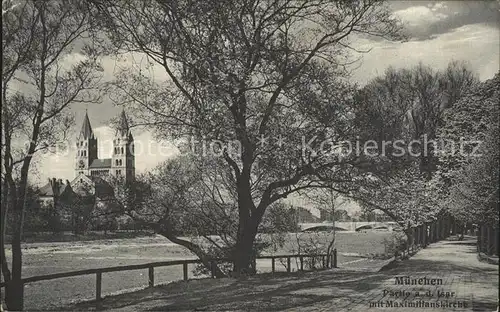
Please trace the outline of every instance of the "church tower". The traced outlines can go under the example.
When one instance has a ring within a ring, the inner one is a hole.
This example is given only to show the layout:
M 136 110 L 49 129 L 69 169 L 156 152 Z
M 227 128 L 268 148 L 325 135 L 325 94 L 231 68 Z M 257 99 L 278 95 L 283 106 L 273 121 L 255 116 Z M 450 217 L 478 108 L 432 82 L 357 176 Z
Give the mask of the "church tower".
M 80 133 L 77 139 L 76 146 L 77 152 L 76 157 L 75 172 L 75 176 L 82 174 L 89 175 L 89 168 L 93 161 L 93 160 L 97 159 L 97 140 L 93 132 L 87 112 L 86 112 Z
M 123 109 L 119 118 L 113 143 L 113 151 L 111 163 L 111 173 L 118 177 L 123 177 L 127 181 L 132 181 L 135 177 L 135 166 L 134 143 L 133 137 L 130 131 L 126 115 Z

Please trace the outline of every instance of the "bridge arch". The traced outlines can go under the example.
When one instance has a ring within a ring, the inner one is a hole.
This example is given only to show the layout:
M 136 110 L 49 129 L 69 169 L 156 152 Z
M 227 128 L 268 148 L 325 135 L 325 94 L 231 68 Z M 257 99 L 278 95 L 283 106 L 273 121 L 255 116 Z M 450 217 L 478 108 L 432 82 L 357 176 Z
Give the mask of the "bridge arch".
M 373 225 L 368 224 L 360 226 L 355 229 L 356 232 L 363 230 L 373 229 L 374 228 Z
M 302 232 L 314 232 L 325 231 L 329 231 L 333 230 L 333 227 L 330 225 L 316 225 L 318 226 L 314 226 L 308 227 L 302 230 Z M 349 230 L 341 227 L 335 226 L 335 231 L 347 231 Z

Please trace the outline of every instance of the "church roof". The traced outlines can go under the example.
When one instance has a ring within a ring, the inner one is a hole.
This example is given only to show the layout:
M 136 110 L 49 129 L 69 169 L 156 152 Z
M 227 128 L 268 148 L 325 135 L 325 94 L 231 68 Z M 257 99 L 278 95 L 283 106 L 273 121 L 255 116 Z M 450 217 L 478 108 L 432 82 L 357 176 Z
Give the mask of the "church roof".
M 128 134 L 129 128 L 128 122 L 124 111 L 123 109 L 119 118 L 117 127 L 116 131 L 117 135 L 118 133 L 123 136 Z
M 91 179 L 94 184 L 96 192 L 96 196 L 102 199 L 107 198 L 113 196 L 114 190 L 113 192 L 113 187 L 104 179 L 98 176 L 86 176 L 90 179 Z
M 116 130 L 116 132 L 115 136 L 119 135 L 122 137 L 127 137 L 130 139 L 132 139 L 132 134 L 131 134 L 127 118 L 124 110 L 122 110 L 122 111 L 119 118 Z
M 70 189 L 68 180 L 65 185 L 60 178 L 57 182 L 55 179 L 54 179 L 51 180 L 53 181 L 49 180 L 49 183 L 38 189 L 38 195 L 41 197 L 54 197 L 54 195 L 59 196 L 60 196 L 68 189 Z M 54 189 L 51 184 L 56 184 L 56 188 L 55 189 L 57 193 L 58 194 L 54 194 Z
M 104 179 L 98 176 L 94 176 L 82 174 L 78 176 L 71 182 L 74 192 L 75 193 L 81 196 L 85 196 L 89 195 L 89 191 L 88 186 L 92 186 L 95 192 L 94 195 L 101 199 L 107 199 L 112 197 L 114 192 L 112 186 Z M 78 182 L 83 179 L 85 183 L 80 183 Z M 90 183 L 87 185 L 85 184 Z
M 96 168 L 110 168 L 111 166 L 111 158 L 107 158 L 109 159 L 94 159 L 90 165 L 89 168 L 93 169 Z
M 93 138 L 94 136 L 90 122 L 87 112 L 86 112 L 82 126 L 79 137 L 80 139 L 84 139 Z

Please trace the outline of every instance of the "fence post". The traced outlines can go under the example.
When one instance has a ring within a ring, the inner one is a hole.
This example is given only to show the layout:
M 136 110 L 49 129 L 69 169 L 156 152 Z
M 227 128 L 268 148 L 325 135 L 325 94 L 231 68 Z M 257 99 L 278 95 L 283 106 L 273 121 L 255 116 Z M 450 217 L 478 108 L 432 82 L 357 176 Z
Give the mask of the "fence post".
M 432 222 L 429 222 L 427 225 L 426 239 L 426 243 L 427 247 L 431 242 L 432 244 Z
M 414 249 L 419 243 L 419 227 L 418 225 L 413 229 L 415 230 L 414 233 Z
M 291 272 L 291 258 L 289 255 L 287 258 L 287 271 L 288 273 Z
M 428 244 L 428 224 L 426 223 L 424 223 L 423 230 L 423 244 L 425 248 Z
M 435 235 L 434 242 L 438 242 L 440 238 L 439 232 L 440 232 L 439 222 L 439 218 L 434 221 L 435 225 L 435 230 L 434 237 Z
M 304 271 L 303 264 L 303 256 L 301 256 L 299 257 L 300 263 L 300 270 L 303 271 Z
M 428 222 L 430 223 L 426 224 L 426 236 L 425 238 L 426 242 L 426 246 L 428 246 L 430 244 L 432 231 L 431 226 L 432 222 Z
M 183 280 L 186 281 L 188 280 L 188 263 L 186 262 L 184 263 L 183 264 Z
M 448 223 L 447 220 L 447 216 L 444 216 L 443 219 L 442 224 L 443 222 L 443 230 L 441 231 L 442 235 L 441 233 L 441 239 L 445 239 L 446 237 L 446 228 Z
M 433 242 L 433 222 L 430 222 L 429 227 L 428 243 L 429 244 Z
M 272 273 L 275 273 L 275 258 L 273 257 L 271 258 L 272 262 Z
M 440 218 L 439 216 L 438 223 L 438 240 L 442 240 L 443 238 L 443 220 L 442 215 Z
M 426 223 L 423 223 L 421 226 L 421 243 L 424 248 L 426 245 L 426 232 L 427 230 Z
M 448 222 L 446 224 L 449 226 L 446 229 L 446 238 L 450 237 L 451 227 L 451 217 L 452 216 L 448 215 Z
M 481 242 L 482 229 L 482 225 L 479 225 L 478 233 L 477 238 L 477 252 L 481 252 L 482 240 Z
M 96 301 L 100 301 L 101 299 L 101 294 L 102 278 L 102 274 L 103 273 L 99 272 L 97 273 L 96 274 Z
M 148 275 L 149 279 L 148 284 L 149 287 L 154 287 L 154 267 L 149 267 L 148 270 Z
M 487 240 L 486 233 L 487 229 L 485 225 L 483 225 L 482 228 L 483 229 L 481 235 L 481 241 L 482 243 L 481 248 L 481 252 L 485 253 L 486 251 L 487 244 Z
M 435 222 L 436 231 L 435 232 L 435 242 L 438 242 L 440 239 L 440 231 L 441 227 L 440 222 L 440 218 L 438 218 Z
M 417 245 L 419 248 L 422 244 L 422 225 L 418 225 L 420 226 L 417 226 Z
M 419 224 L 416 228 L 416 245 L 419 246 L 421 245 L 421 227 Z
M 438 242 L 440 239 L 440 219 L 438 218 L 435 222 L 436 229 L 435 234 L 435 242 Z
M 435 243 L 436 241 L 436 232 L 437 226 L 436 221 L 435 219 L 432 223 L 432 236 L 431 243 Z
M 417 234 L 417 227 L 413 227 L 412 233 L 412 237 L 411 252 L 412 253 L 414 252 L 414 248 L 416 240 Z
M 325 269 L 326 267 L 325 255 L 322 255 L 322 268 Z
M 483 229 L 481 235 L 482 236 L 481 239 L 482 243 L 481 250 L 483 253 L 486 252 L 487 241 L 486 234 L 485 236 L 486 230 L 487 230 L 485 225 L 483 225 Z
M 409 256 L 410 251 L 411 237 L 410 238 L 408 241 L 407 248 L 407 253 Z
M 312 256 L 311 265 L 312 263 L 311 267 L 312 265 L 311 269 L 314 270 L 315 270 L 315 256 Z
M 333 268 L 337 268 L 337 249 L 334 249 L 333 252 Z
M 431 228 L 432 226 L 432 234 L 431 243 L 435 243 L 436 231 L 436 221 L 434 221 L 436 220 L 432 221 Z
M 486 253 L 487 253 L 488 245 L 488 228 L 485 224 L 483 232 L 483 252 Z
M 427 227 L 426 229 L 426 225 L 425 221 L 422 225 L 422 234 L 421 232 L 422 238 L 422 246 L 425 247 L 426 247 L 426 239 L 425 239 Z
M 452 216 L 448 215 L 447 220 L 447 227 L 446 238 L 450 237 L 451 223 L 452 219 L 451 221 L 451 217 Z
M 495 228 L 494 239 L 494 255 L 497 255 L 498 257 L 499 251 L 498 240 L 499 232 L 499 228 L 497 227 Z
M 487 255 L 491 255 L 491 227 L 487 225 L 486 228 L 486 248 L 485 252 Z
M 211 277 L 214 278 L 216 277 L 216 261 L 212 260 L 210 261 L 211 265 Z
M 436 236 L 437 236 L 436 238 L 436 242 L 441 240 L 441 234 L 442 230 L 441 217 L 438 217 L 437 221 L 436 219 Z
M 435 219 L 432 224 L 433 229 L 432 242 L 433 243 L 435 243 L 437 240 L 437 222 Z

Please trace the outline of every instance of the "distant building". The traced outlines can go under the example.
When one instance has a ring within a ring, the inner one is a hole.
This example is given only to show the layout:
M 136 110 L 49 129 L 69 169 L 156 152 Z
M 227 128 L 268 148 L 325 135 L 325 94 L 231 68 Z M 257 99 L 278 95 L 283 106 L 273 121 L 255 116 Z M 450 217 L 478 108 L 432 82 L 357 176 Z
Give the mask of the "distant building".
M 312 214 L 309 210 L 302 207 L 299 207 L 295 206 L 290 210 L 294 215 L 294 217 L 297 223 L 312 223 L 320 221 L 317 217 Z
M 48 180 L 50 181 L 38 190 L 38 196 L 39 202 L 45 206 L 52 204 L 59 199 L 65 200 L 71 197 L 73 192 L 69 181 L 67 179 L 65 184 L 61 179 L 57 179 L 53 178 Z
M 98 141 L 92 129 L 87 112 L 85 115 L 80 133 L 75 142 L 77 149 L 75 157 L 75 178 L 70 182 L 63 183 L 61 179 L 49 179 L 49 182 L 38 190 L 39 201 L 46 205 L 53 204 L 59 200 L 63 201 L 67 204 L 71 204 L 76 197 L 91 196 L 95 197 L 97 206 L 104 205 L 113 194 L 113 187 L 108 183 L 107 179 L 113 177 L 121 177 L 126 181 L 132 181 L 135 177 L 135 169 L 134 140 L 128 124 L 127 118 L 124 111 L 122 111 L 118 123 L 113 141 L 113 148 L 112 158 L 104 159 L 98 159 Z
M 320 212 L 320 221 L 332 221 L 333 219 L 333 215 L 331 210 L 325 210 L 321 209 Z
M 79 175 L 90 176 L 99 176 L 103 177 L 113 175 L 117 177 L 122 176 L 127 181 L 133 180 L 135 176 L 135 167 L 134 140 L 128 124 L 127 118 L 124 111 L 122 111 L 113 141 L 113 149 L 112 158 L 102 159 L 98 159 L 98 141 L 93 132 L 88 115 L 86 112 L 80 133 L 76 141 L 77 153 L 75 157 L 75 180 L 80 181 Z

